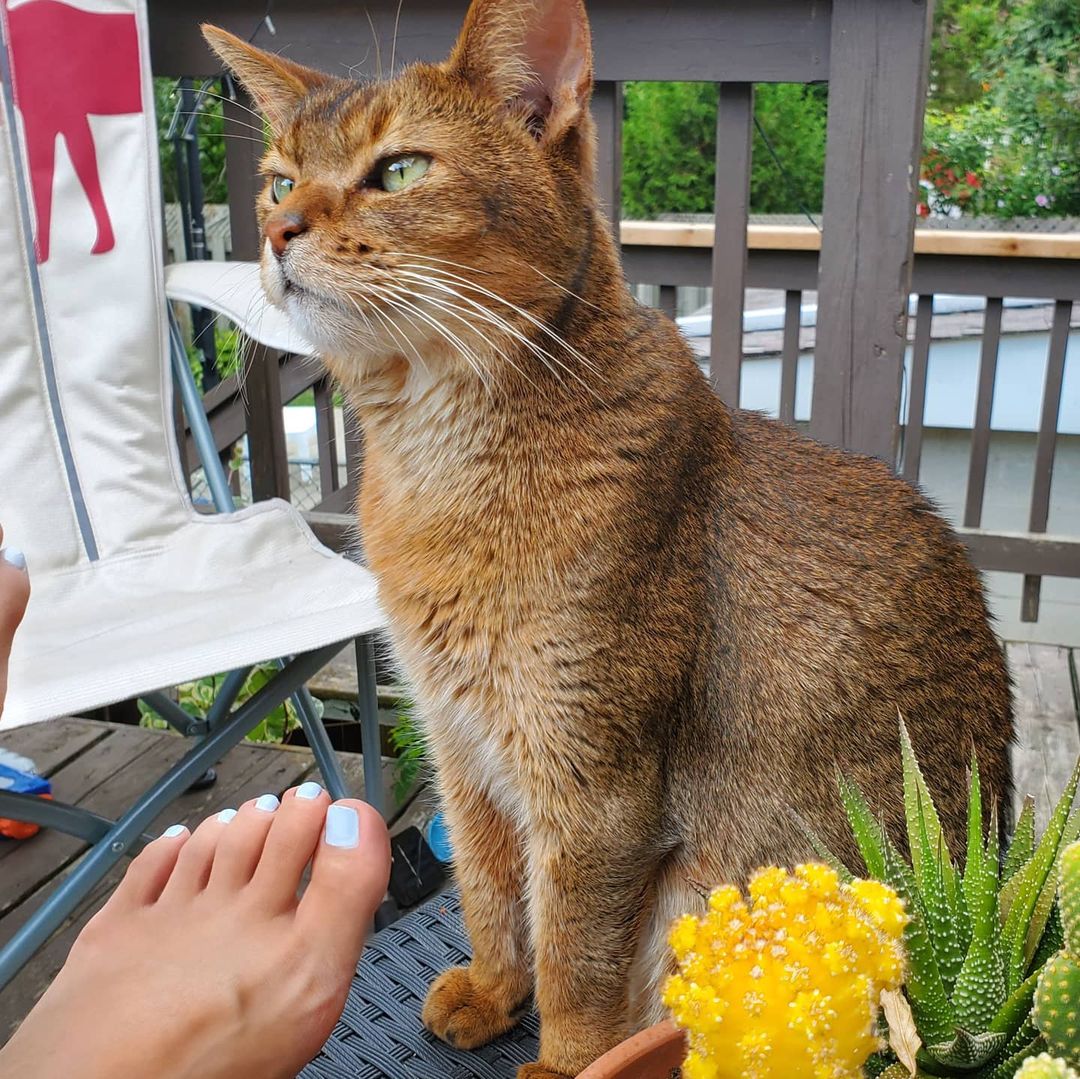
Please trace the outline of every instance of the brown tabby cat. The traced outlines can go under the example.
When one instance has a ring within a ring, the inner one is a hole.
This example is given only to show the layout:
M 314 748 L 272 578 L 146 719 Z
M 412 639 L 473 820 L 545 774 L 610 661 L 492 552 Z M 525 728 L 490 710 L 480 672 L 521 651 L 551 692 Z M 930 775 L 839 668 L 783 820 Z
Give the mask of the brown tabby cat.
M 428 1028 L 457 1047 L 476 1047 L 508 1029 L 532 992 L 542 1017 L 540 1060 L 521 1069 L 521 1078 L 570 1076 L 655 1013 L 669 920 L 699 904 L 701 887 L 743 878 L 754 865 L 807 855 L 792 809 L 845 853 L 850 852 L 833 783 L 837 763 L 874 795 L 894 832 L 901 828 L 897 711 L 903 713 L 954 835 L 961 828 L 966 765 L 974 742 L 987 780 L 1000 795 L 1009 788 L 1010 685 L 977 578 L 960 544 L 927 502 L 879 461 L 834 451 L 756 414 L 728 409 L 711 391 L 673 324 L 630 298 L 611 234 L 594 196 L 594 134 L 588 107 L 592 76 L 588 26 L 581 0 L 475 0 L 449 61 L 411 66 L 388 83 L 363 83 L 316 73 L 208 27 L 208 41 L 250 90 L 274 131 L 260 204 L 265 289 L 317 345 L 362 417 L 367 457 L 360 506 L 365 544 L 402 662 L 422 707 L 450 821 L 474 961 L 435 982 L 422 1016 Z

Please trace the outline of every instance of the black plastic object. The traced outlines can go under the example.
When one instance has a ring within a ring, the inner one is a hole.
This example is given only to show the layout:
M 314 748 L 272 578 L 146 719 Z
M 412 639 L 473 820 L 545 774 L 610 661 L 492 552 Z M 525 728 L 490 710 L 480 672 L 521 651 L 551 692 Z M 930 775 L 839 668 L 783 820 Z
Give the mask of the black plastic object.
M 389 891 L 400 907 L 408 908 L 413 907 L 436 892 L 446 881 L 446 870 L 443 864 L 437 859 L 420 831 L 414 827 L 408 827 L 391 840 L 392 864 L 389 886 Z
M 428 986 L 441 971 L 469 961 L 471 954 L 456 893 L 448 891 L 372 937 L 365 949 L 341 1019 L 319 1056 L 304 1069 L 299 1079 L 514 1079 L 518 1066 L 536 1059 L 539 1022 L 536 1012 L 528 1011 L 516 1027 L 489 1045 L 470 1051 L 456 1051 L 423 1029 L 419 1015 Z

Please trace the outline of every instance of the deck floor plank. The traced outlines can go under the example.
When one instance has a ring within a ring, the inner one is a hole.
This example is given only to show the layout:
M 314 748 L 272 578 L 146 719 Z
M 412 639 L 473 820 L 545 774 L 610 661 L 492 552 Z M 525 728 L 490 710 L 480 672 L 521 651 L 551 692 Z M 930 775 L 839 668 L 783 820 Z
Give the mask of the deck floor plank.
M 1036 799 L 1036 828 L 1044 828 L 1054 804 L 1067 782 L 1080 752 L 1080 726 L 1078 708 L 1070 665 L 1070 648 L 1022 643 L 1009 643 L 1007 653 L 1014 680 L 1015 698 L 1016 743 L 1012 758 L 1017 810 L 1024 796 L 1031 795 Z

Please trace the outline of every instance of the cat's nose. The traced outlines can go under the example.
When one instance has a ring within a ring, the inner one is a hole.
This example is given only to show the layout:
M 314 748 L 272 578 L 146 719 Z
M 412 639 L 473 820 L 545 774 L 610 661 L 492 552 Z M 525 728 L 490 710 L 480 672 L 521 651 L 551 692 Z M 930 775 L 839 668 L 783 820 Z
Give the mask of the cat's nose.
M 264 229 L 264 235 L 269 241 L 275 254 L 279 257 L 283 256 L 290 241 L 307 230 L 307 223 L 301 214 L 294 212 L 279 212 L 272 215 L 266 222 Z

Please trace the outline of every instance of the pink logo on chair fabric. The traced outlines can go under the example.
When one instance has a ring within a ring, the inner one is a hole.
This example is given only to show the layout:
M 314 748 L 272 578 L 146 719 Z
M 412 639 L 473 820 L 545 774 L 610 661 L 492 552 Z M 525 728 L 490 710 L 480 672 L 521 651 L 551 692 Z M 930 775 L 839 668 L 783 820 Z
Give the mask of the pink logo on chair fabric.
M 72 164 L 93 213 L 97 234 L 91 253 L 100 255 L 114 248 L 114 232 L 102 190 L 97 154 L 88 120 L 89 116 L 130 114 L 143 112 L 139 46 L 135 15 L 90 12 L 55 0 L 30 0 L 8 9 L 7 18 L 14 98 L 23 118 L 36 221 L 35 251 L 40 264 L 49 258 L 52 199 L 57 136 L 62 135 Z

